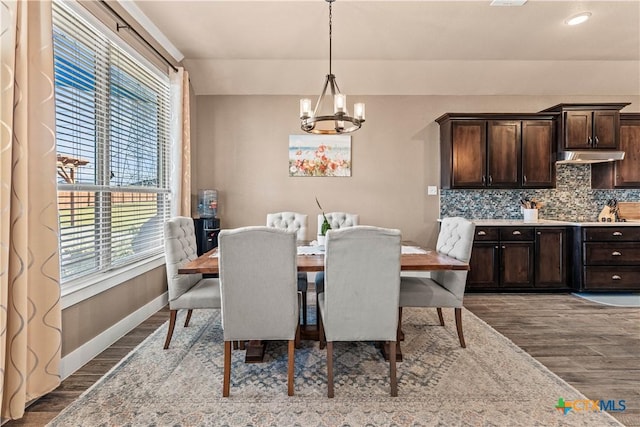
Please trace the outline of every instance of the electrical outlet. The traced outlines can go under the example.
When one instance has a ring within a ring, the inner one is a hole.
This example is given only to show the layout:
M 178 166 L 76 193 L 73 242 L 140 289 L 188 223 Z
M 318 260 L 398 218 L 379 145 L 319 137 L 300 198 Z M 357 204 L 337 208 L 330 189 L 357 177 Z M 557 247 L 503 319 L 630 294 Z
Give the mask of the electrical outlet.
M 438 194 L 438 190 L 437 186 L 428 186 L 427 191 L 427 195 L 436 195 Z

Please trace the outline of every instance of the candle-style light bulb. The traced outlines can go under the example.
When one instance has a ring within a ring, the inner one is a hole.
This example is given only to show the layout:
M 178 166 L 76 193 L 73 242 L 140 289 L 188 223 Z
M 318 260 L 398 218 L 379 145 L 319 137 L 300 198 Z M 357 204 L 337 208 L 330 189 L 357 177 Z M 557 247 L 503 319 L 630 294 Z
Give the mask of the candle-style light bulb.
M 311 115 L 311 101 L 312 100 L 304 98 L 306 99 L 300 99 L 300 118 L 303 119 L 309 118 Z
M 364 121 L 365 117 L 365 104 L 363 103 L 355 103 L 354 106 L 354 117 L 358 120 Z
M 342 94 L 336 94 L 334 97 L 334 113 L 338 114 L 339 113 L 346 113 L 346 95 Z

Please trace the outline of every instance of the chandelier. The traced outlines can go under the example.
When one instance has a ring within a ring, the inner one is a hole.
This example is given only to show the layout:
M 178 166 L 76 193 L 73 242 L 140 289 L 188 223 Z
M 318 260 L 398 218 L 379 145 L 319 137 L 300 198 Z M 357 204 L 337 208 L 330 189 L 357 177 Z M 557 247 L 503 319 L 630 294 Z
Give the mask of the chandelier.
M 325 0 L 329 5 L 329 74 L 327 74 L 322 92 L 317 101 L 312 112 L 311 109 L 311 100 L 306 98 L 300 100 L 300 109 L 301 129 L 307 133 L 320 134 L 337 134 L 348 133 L 359 130 L 365 120 L 365 103 L 354 103 L 354 115 L 350 116 L 346 106 L 346 95 L 341 93 L 337 84 L 335 76 L 332 72 L 331 64 L 332 50 L 332 3 L 336 0 Z M 327 95 L 328 88 L 333 99 L 333 115 L 322 115 L 322 107 L 323 101 Z

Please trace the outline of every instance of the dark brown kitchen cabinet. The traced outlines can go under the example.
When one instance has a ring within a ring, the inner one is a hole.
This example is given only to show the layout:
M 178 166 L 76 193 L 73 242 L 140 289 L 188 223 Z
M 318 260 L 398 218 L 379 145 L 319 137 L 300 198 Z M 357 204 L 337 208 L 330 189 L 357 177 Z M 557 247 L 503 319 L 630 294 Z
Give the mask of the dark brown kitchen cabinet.
M 467 289 L 471 291 L 502 291 L 565 290 L 569 289 L 568 251 L 568 229 L 564 227 L 502 226 L 497 227 L 477 226 L 470 261 L 470 270 L 467 277 Z
M 567 279 L 567 274 L 568 270 L 567 265 L 568 261 L 567 250 L 567 229 L 564 227 L 537 227 L 535 233 L 535 288 L 550 288 L 555 289 L 570 288 Z
M 436 120 L 440 125 L 441 147 L 441 188 L 537 188 L 554 187 L 555 140 L 553 115 L 485 114 L 468 115 L 449 112 Z
M 619 150 L 624 151 L 625 155 L 624 159 L 619 161 L 594 164 L 592 166 L 592 188 L 602 189 L 617 188 L 640 188 L 640 113 L 628 113 L 626 114 L 620 114 L 620 137 Z
M 640 290 L 640 248 L 637 244 L 640 240 L 640 227 L 630 226 L 612 226 L 584 227 L 578 237 L 579 250 L 574 257 L 574 273 L 580 289 L 586 291 L 615 291 L 619 290 L 632 291 Z
M 562 116 L 558 128 L 558 138 L 561 151 L 574 150 L 606 149 L 613 150 L 618 149 L 619 141 L 620 111 L 629 103 L 603 103 L 601 104 L 559 104 L 542 111 L 546 112 L 560 112 Z
M 521 151 L 522 167 L 522 187 L 540 188 L 551 187 L 555 186 L 555 159 L 556 155 L 555 144 L 555 120 L 526 120 L 522 122 L 522 147 Z

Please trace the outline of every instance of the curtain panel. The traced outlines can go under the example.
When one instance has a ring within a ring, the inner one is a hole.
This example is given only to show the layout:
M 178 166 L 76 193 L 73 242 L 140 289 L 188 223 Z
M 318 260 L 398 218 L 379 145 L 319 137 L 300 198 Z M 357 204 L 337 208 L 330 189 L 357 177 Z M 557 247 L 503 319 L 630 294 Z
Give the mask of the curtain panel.
M 26 404 L 56 388 L 60 382 L 59 370 L 61 349 L 61 322 L 56 185 L 55 117 L 52 38 L 52 6 L 50 1 L 11 1 L 1 0 L 0 5 L 1 24 L 0 33 L 0 145 L 0 336 L 1 420 L 22 418 Z
M 183 67 L 178 67 L 178 72 L 170 72 L 171 90 L 171 168 L 172 216 L 191 216 L 191 161 L 189 83 L 189 74 Z

